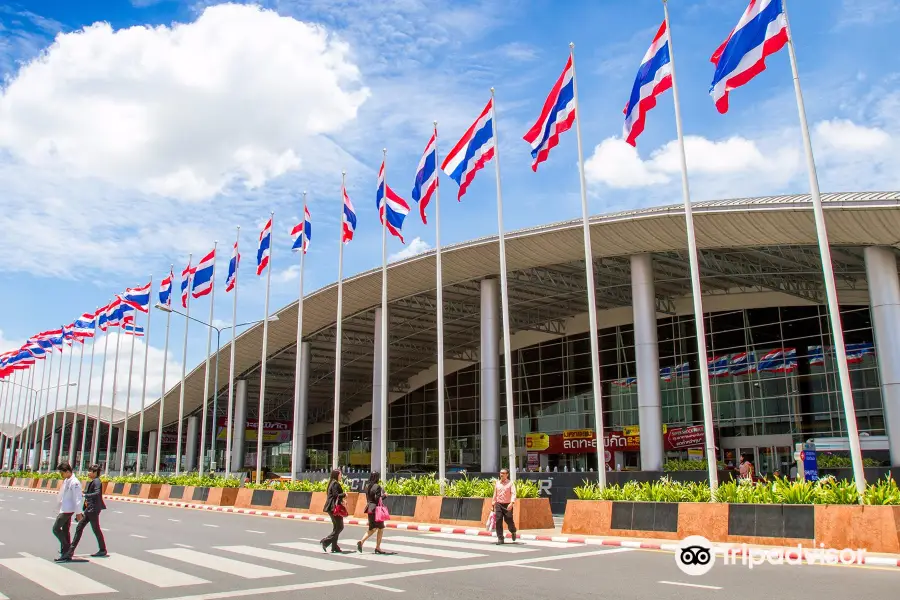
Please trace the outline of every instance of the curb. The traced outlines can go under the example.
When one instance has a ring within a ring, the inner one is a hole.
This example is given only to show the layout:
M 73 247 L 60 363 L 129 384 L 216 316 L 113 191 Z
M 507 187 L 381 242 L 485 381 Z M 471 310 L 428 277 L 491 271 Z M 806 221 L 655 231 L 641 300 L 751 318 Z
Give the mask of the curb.
M 330 523 L 330 518 L 323 515 L 314 515 L 307 513 L 292 513 L 197 504 L 164 500 L 145 499 L 116 496 L 104 496 L 104 500 L 206 511 L 250 515 L 304 521 Z M 676 543 L 657 543 L 637 541 L 573 536 L 558 536 L 527 534 L 519 534 L 516 538 L 525 541 L 542 541 L 579 545 L 617 547 L 641 550 L 652 550 L 676 553 L 680 551 L 680 545 Z M 816 548 L 780 547 L 758 547 L 752 548 L 746 545 L 736 545 L 720 544 L 713 547 L 713 554 L 722 556 L 729 555 L 739 559 L 764 556 L 773 552 L 779 553 L 787 560 L 798 560 Z M 386 522 L 385 527 L 391 529 L 481 537 L 493 537 L 494 533 L 482 529 L 428 525 L 400 522 Z M 884 556 L 862 556 L 862 558 L 846 564 L 851 565 L 893 567 L 900 568 L 900 559 Z M 58 490 L 49 490 L 33 488 L 6 487 L 11 491 L 58 494 Z M 345 524 L 356 525 L 368 525 L 368 520 L 345 518 Z

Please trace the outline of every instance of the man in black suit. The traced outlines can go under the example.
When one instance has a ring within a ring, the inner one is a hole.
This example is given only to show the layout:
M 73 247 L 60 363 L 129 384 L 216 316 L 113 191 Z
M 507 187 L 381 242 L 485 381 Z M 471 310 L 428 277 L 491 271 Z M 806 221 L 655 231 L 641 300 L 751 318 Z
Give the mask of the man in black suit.
M 107 557 L 107 551 L 99 520 L 100 512 L 106 508 L 102 494 L 102 483 L 100 479 L 100 466 L 95 464 L 89 467 L 88 472 L 89 480 L 83 492 L 84 500 L 84 507 L 83 518 L 78 522 L 68 555 L 71 559 L 80 540 L 85 527 L 89 522 L 97 541 L 99 550 L 90 556 L 97 557 Z

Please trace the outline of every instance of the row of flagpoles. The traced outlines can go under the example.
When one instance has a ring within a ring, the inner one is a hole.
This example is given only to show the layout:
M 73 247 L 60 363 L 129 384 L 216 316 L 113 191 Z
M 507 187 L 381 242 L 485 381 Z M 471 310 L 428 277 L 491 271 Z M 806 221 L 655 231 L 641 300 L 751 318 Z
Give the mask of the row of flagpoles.
M 729 92 L 746 84 L 765 69 L 765 59 L 787 45 L 794 82 L 829 311 L 856 484 L 861 492 L 865 484 L 846 352 L 837 301 L 832 263 L 792 40 L 784 0 L 752 0 L 734 29 L 712 56 L 715 72 L 710 93 L 720 114 L 728 111 Z M 503 343 L 510 475 L 515 479 L 516 463 L 509 307 L 497 122 L 493 87 L 486 107 L 440 164 L 438 158 L 437 122 L 418 166 L 412 194 L 424 224 L 428 204 L 434 196 L 436 220 L 438 382 L 444 379 L 443 314 L 438 167 L 459 185 L 458 197 L 460 201 L 478 172 L 492 159 L 495 167 L 500 265 Z M 709 364 L 698 260 L 672 40 L 667 3 L 663 0 L 664 19 L 643 60 L 625 109 L 624 140 L 633 145 L 646 126 L 646 116 L 662 93 L 672 88 L 681 172 L 699 365 Z M 590 330 L 593 392 L 597 440 L 603 439 L 602 406 L 595 289 L 573 44 L 570 53 L 566 66 L 551 91 L 536 122 L 523 138 L 531 145 L 534 172 L 559 142 L 559 135 L 575 126 L 577 143 Z M 387 233 L 402 239 L 402 225 L 411 207 L 386 184 L 386 149 L 378 176 L 376 203 L 382 225 L 382 261 L 380 395 L 377 407 L 373 405 L 373 427 L 378 414 L 379 463 L 382 474 L 387 470 L 388 343 L 387 326 Z M 358 220 L 342 175 L 334 403 L 333 468 L 338 468 L 340 422 L 343 248 L 352 239 Z M 186 289 L 192 286 L 194 298 L 212 292 L 215 249 L 194 268 L 189 265 L 182 273 L 182 304 L 189 319 L 190 305 Z M 716 455 L 708 368 L 699 368 L 709 479 L 713 489 L 717 484 Z M 303 193 L 304 219 L 293 230 L 293 250 L 302 250 L 297 333 L 297 372 L 302 362 L 303 266 L 311 235 L 311 219 Z M 267 274 L 257 442 L 257 482 L 261 474 L 271 268 Z M 305 419 L 305 394 L 298 377 L 295 383 L 295 416 L 292 476 L 302 464 L 298 419 Z M 260 234 L 257 255 L 257 276 L 268 268 L 274 212 Z M 444 385 L 438 385 L 439 479 L 445 480 L 444 423 Z M 232 343 L 228 401 L 226 464 L 230 470 L 234 374 L 234 347 Z M 234 291 L 234 311 L 236 316 L 236 276 L 240 255 L 235 241 L 225 291 Z M 202 467 L 209 384 L 210 331 L 208 342 L 200 463 Z M 181 435 L 185 389 L 181 385 L 176 456 L 181 457 Z M 172 271 L 161 287 L 160 302 L 168 307 Z M 598 466 L 603 464 L 603 444 L 597 444 Z M 599 484 L 605 486 L 605 469 L 598 468 Z M 182 365 L 182 384 L 185 377 L 185 360 Z M 213 321 L 212 298 L 209 319 Z M 168 324 L 165 349 L 168 353 Z M 187 326 L 184 357 L 187 350 Z

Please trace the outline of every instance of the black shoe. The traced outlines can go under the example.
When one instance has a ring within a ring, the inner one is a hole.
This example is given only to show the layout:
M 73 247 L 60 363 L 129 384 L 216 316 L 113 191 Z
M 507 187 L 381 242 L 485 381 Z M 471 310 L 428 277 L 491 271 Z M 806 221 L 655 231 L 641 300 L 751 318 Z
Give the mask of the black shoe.
M 329 544 L 325 542 L 320 542 L 322 546 L 323 550 L 323 552 L 327 552 Z
M 394 555 L 397 553 L 391 552 L 387 552 L 377 548 L 375 550 L 375 554 L 380 555 Z
M 106 550 L 102 550 L 90 555 L 93 557 L 106 557 L 108 556 L 108 552 Z
M 511 540 L 514 544 L 515 543 L 517 539 L 517 535 L 516 532 L 511 532 Z
M 358 541 L 357 544 L 357 549 L 359 553 L 362 553 L 363 551 L 363 545 L 361 541 Z
M 336 546 L 332 548 L 331 553 L 338 553 L 343 554 L 343 552 L 341 548 Z
M 67 554 L 68 555 L 63 555 L 55 559 L 54 558 L 54 562 L 59 563 L 69 562 L 72 560 L 72 556 Z
M 504 545 L 505 543 L 506 542 L 502 539 L 498 539 L 498 540 L 495 545 Z

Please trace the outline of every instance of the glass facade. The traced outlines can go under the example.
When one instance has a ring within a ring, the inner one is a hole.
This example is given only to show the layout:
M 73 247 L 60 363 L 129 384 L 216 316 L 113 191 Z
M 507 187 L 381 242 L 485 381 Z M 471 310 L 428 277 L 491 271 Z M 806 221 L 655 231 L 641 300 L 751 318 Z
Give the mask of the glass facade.
M 706 315 L 707 343 L 716 439 L 746 438 L 748 447 L 754 447 L 761 436 L 776 436 L 793 444 L 812 437 L 839 437 L 847 434 L 825 306 L 742 309 Z M 589 341 L 586 333 L 552 340 L 514 351 L 513 382 L 517 449 L 523 449 L 528 433 L 558 434 L 565 431 L 595 429 Z M 678 316 L 657 321 L 662 415 L 666 427 L 702 425 L 703 419 L 694 321 L 692 316 Z M 437 385 L 435 381 L 390 403 L 388 441 L 392 470 L 433 470 L 437 464 Z M 633 324 L 600 330 L 599 335 L 605 430 L 617 431 L 638 425 L 638 399 Z M 878 374 L 869 306 L 845 306 L 842 310 L 859 431 L 871 435 L 885 435 Z M 480 461 L 480 370 L 477 364 L 446 376 L 445 392 L 447 466 L 478 470 Z M 341 429 L 342 464 L 368 468 L 372 419 L 365 419 Z M 309 468 L 328 468 L 333 436 L 329 433 L 309 438 Z M 501 368 L 500 397 L 501 441 L 503 461 L 507 455 L 505 387 Z M 785 442 L 760 448 L 759 460 L 784 463 Z M 588 453 L 562 462 L 573 467 L 597 468 L 596 456 Z M 626 452 L 624 468 L 639 468 L 639 455 Z M 666 452 L 671 459 L 688 456 L 685 449 Z

